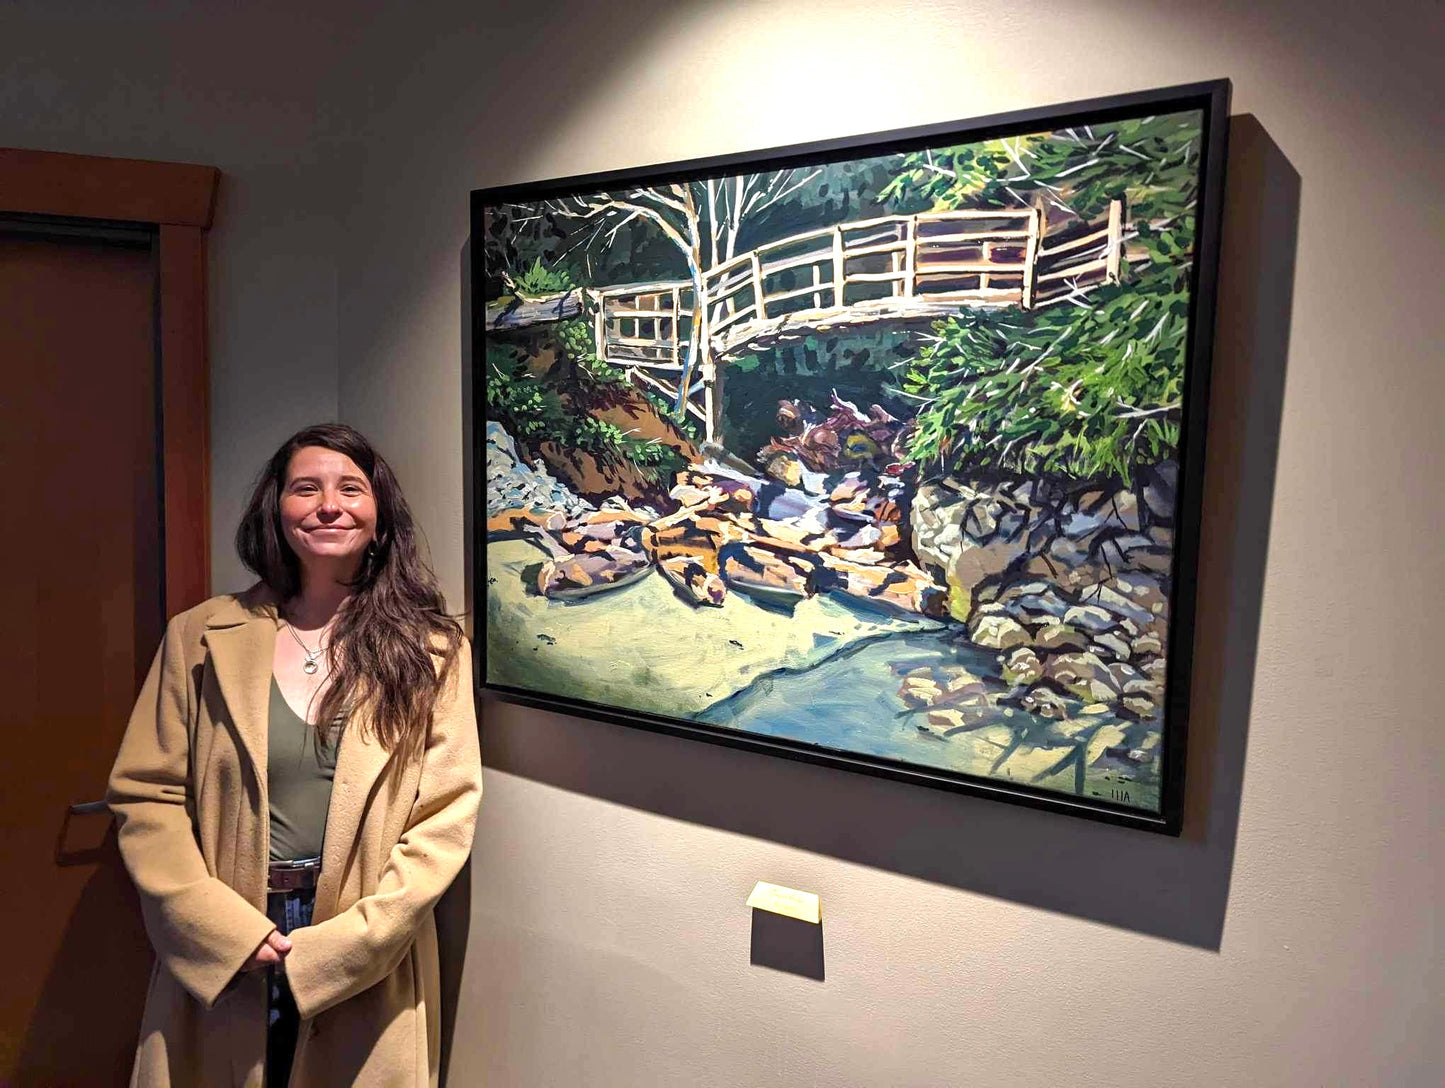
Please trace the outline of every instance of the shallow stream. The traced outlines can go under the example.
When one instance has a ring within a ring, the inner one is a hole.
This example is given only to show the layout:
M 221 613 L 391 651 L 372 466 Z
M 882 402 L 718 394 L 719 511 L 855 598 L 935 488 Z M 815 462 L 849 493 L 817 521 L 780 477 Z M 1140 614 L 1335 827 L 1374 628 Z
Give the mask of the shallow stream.
M 1129 724 L 1109 713 L 1087 714 L 1055 721 L 996 703 L 1010 688 L 999 674 L 996 653 L 955 639 L 960 627 L 944 631 L 885 635 L 844 649 L 821 662 L 802 669 L 773 671 L 695 715 L 702 722 L 851 753 L 857 753 L 1110 800 L 1157 812 L 1158 782 L 1154 759 L 1139 767 L 1116 751 Z M 911 706 L 900 692 L 909 674 L 920 675 L 923 669 L 944 685 L 954 678 L 982 693 L 960 707 L 961 718 L 940 722 L 927 706 Z

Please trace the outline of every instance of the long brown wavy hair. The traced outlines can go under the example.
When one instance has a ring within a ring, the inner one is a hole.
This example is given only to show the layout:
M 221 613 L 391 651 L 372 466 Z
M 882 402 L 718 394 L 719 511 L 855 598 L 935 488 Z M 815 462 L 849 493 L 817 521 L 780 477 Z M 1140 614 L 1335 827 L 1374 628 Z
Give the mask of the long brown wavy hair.
M 279 507 L 292 457 L 304 447 L 322 447 L 348 456 L 368 478 L 377 508 L 376 529 L 329 639 L 332 680 L 317 711 L 317 732 L 323 738 L 338 715 L 359 716 L 387 750 L 407 757 L 423 745 L 436 699 L 451 675 L 464 637 L 458 621 L 448 613 L 434 574 L 419 547 L 412 515 L 391 468 L 363 435 L 344 424 L 319 424 L 295 433 L 276 451 L 258 477 L 237 530 L 236 547 L 242 561 L 284 603 L 301 590 L 301 566 L 283 531 Z

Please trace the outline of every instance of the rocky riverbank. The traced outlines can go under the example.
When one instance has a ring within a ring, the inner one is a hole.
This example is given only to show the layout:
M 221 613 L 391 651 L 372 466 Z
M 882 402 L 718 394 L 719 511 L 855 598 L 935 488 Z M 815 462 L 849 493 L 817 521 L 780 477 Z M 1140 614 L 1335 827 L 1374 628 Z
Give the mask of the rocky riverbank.
M 818 497 L 792 494 L 780 485 L 746 486 L 721 468 L 690 470 L 674 490 L 677 509 L 668 516 L 615 499 L 593 507 L 550 476 L 541 462 L 527 466 L 502 428 L 488 424 L 487 667 L 489 681 L 635 710 L 688 718 L 774 672 L 809 670 L 846 647 L 891 634 L 942 630 L 945 625 L 907 604 L 906 580 L 874 560 L 885 553 L 869 545 L 902 541 L 896 522 L 887 541 L 875 518 L 862 512 L 814 540 L 816 559 L 795 519 L 806 511 L 827 520 Z M 927 576 L 914 567 L 913 583 L 936 603 L 943 597 Z M 847 498 L 862 510 L 867 501 L 852 492 Z
M 501 425 L 495 422 L 487 422 L 485 432 L 487 487 L 487 514 L 489 518 L 509 509 L 523 509 L 531 511 L 557 511 L 569 516 L 581 515 L 596 508 L 550 475 L 543 460 L 539 457 L 529 465 L 522 457 L 513 439 Z
M 910 518 L 913 548 L 921 564 L 948 582 L 950 614 L 967 624 L 967 636 L 974 645 L 994 651 L 1008 691 L 989 700 L 1053 722 L 1105 714 L 1121 724 L 1110 752 L 1114 758 L 1137 765 L 1155 764 L 1162 725 L 1177 465 L 1169 463 L 1143 470 L 1135 489 L 1070 490 L 1038 480 L 945 480 L 922 486 L 914 497 Z M 966 724 L 968 705 L 980 706 L 980 692 L 954 678 L 941 687 L 930 677 L 905 678 L 904 687 L 914 705 L 934 707 L 929 721 L 945 730 Z

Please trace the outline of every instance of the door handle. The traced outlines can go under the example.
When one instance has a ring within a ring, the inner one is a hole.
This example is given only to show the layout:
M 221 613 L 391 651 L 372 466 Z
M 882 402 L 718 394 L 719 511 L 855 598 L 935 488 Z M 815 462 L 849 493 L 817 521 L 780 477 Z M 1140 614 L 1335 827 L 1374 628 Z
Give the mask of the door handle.
M 56 863 L 62 867 L 97 862 L 103 857 L 103 842 L 73 847 L 68 840 L 71 822 L 74 817 L 103 814 L 110 816 L 109 805 L 104 801 L 89 801 L 69 805 L 63 819 L 56 845 L 55 856 Z M 106 825 L 106 838 L 111 834 L 109 819 Z

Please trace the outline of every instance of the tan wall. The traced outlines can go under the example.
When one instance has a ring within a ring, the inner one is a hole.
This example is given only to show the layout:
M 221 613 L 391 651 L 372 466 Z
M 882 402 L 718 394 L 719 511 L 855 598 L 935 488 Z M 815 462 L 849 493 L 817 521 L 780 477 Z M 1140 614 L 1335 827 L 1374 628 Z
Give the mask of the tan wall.
M 158 2 L 114 4 L 96 0 L 21 0 L 0 12 L 0 146 L 212 164 L 223 170 L 211 243 L 210 321 L 211 329 L 212 554 L 213 584 L 228 589 L 247 579 L 233 552 L 232 536 L 253 475 L 285 437 L 307 423 L 337 418 L 336 196 L 330 182 L 336 156 L 328 143 L 342 127 L 335 111 L 333 64 L 347 45 L 346 27 L 322 16 L 307 16 L 271 0 L 249 6 Z
M 207 17 L 267 61 L 259 74 L 225 51 L 185 65 L 104 47 L 142 32 L 129 23 L 76 56 L 57 21 L 34 17 L 29 65 L 51 75 L 49 111 L 17 122 L 11 103 L 39 101 L 33 81 L 11 67 L 0 103 L 0 143 L 218 161 L 235 201 L 217 250 L 216 521 L 223 551 L 246 477 L 292 418 L 334 405 L 387 451 L 429 536 L 448 598 L 465 602 L 463 388 L 467 191 L 473 187 L 763 147 L 1222 76 L 1234 78 L 1236 123 L 1213 404 L 1186 837 L 1176 841 L 562 716 L 484 704 L 487 792 L 469 884 L 448 905 L 469 932 L 457 986 L 451 1085 L 684 1085 L 1437 1084 L 1445 1067 L 1439 958 L 1442 744 L 1433 718 L 1442 598 L 1439 247 L 1439 5 L 1218 4 L 851 2 L 631 4 L 445 5 L 324 25 L 262 10 L 241 27 Z M 750 966 L 747 891 L 759 877 L 819 892 L 823 897 L 826 982 Z M 235 585 L 236 568 L 218 563 L 217 586 Z
M 1177 842 L 496 703 L 484 707 L 488 793 L 472 870 L 470 932 L 451 1066 L 453 1084 L 567 1085 L 1435 1084 L 1445 1066 L 1433 918 L 1439 910 L 1441 742 L 1425 708 L 1439 654 L 1441 465 L 1438 150 L 1428 104 L 1440 105 L 1438 9 L 1293 5 L 1271 14 L 1236 5 L 908 3 L 667 4 L 646 1 L 493 18 L 477 28 L 392 28 L 414 63 L 407 83 L 376 119 L 388 142 L 371 144 L 341 270 L 342 411 L 392 450 L 432 540 L 451 599 L 463 589 L 461 355 L 466 189 L 897 127 L 1219 76 L 1233 77 L 1239 126 L 1211 451 L 1189 836 Z M 822 893 L 826 982 L 750 966 L 747 891 L 759 877 Z

